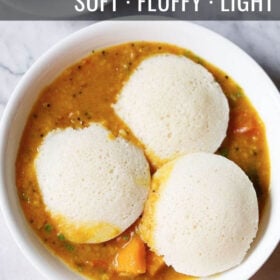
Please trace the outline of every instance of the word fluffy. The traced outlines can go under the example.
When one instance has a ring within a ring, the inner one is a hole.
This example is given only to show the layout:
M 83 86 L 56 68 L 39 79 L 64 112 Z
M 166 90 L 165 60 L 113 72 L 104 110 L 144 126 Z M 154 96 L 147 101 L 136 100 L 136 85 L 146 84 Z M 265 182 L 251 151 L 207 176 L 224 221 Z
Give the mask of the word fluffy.
M 142 12 L 145 4 L 149 5 L 148 6 L 148 11 L 151 12 L 165 12 L 170 11 L 174 12 L 179 10 L 185 13 L 188 9 L 188 5 L 193 4 L 194 6 L 194 11 L 197 12 L 199 11 L 199 4 L 200 0 L 158 0 L 157 2 L 150 0 L 138 0 L 138 12 Z

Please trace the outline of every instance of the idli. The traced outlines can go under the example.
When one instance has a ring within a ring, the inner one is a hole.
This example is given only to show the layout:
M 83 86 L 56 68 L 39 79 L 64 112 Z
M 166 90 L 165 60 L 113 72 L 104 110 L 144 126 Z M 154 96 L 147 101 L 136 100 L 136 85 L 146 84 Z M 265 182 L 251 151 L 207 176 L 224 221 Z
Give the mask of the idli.
M 155 253 L 162 256 L 167 265 L 171 265 L 176 271 L 188 275 L 204 277 L 227 270 L 241 263 L 257 233 L 258 223 L 258 204 L 256 194 L 252 184 L 244 172 L 233 162 L 221 156 L 205 153 L 195 153 L 181 157 L 174 161 L 168 163 L 158 170 L 153 177 L 151 190 L 145 208 L 140 227 L 141 236 Z
M 150 173 L 149 166 L 142 151 L 131 143 L 120 137 L 114 138 L 110 132 L 102 126 L 95 123 L 86 128 L 76 130 L 69 128 L 63 130 L 57 129 L 47 134 L 39 148 L 37 157 L 35 161 L 35 169 L 38 182 L 46 208 L 51 215 L 59 230 L 71 241 L 79 243 L 98 243 L 114 238 L 129 227 L 141 215 L 150 185 Z
M 150 57 L 142 61 L 125 84 L 118 97 L 117 101 L 113 106 L 116 113 L 126 124 L 137 138 L 144 145 L 146 153 L 151 161 L 157 166 L 180 155 L 195 152 L 215 152 L 225 137 L 228 125 L 229 115 L 229 108 L 227 100 L 221 88 L 214 79 L 213 75 L 202 66 L 183 56 L 168 54 L 158 54 Z

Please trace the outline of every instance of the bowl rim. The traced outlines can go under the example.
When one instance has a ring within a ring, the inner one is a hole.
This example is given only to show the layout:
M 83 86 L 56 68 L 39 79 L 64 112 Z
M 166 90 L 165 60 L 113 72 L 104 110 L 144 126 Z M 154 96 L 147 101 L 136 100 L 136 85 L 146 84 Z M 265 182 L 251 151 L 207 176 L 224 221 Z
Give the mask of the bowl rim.
M 224 37 L 204 27 L 194 24 L 190 22 L 173 20 L 169 21 L 162 20 L 158 21 L 146 20 L 148 21 L 139 21 L 135 20 L 131 21 L 127 18 L 123 18 L 123 21 L 117 21 L 113 20 L 97 22 L 73 33 L 57 43 L 53 46 L 39 58 L 23 76 L 13 92 L 5 109 L 1 120 L 0 129 L 0 202 L 1 210 L 3 214 L 5 222 L 13 238 L 22 252 L 37 269 L 48 278 L 50 277 L 49 271 L 47 271 L 41 259 L 30 249 L 31 245 L 26 242 L 20 233 L 21 231 L 18 226 L 14 217 L 13 211 L 9 206 L 9 198 L 6 189 L 6 177 L 4 168 L 5 162 L 5 149 L 8 139 L 10 125 L 13 121 L 13 115 L 17 107 L 17 105 L 23 97 L 25 92 L 33 78 L 36 72 L 47 65 L 49 61 L 59 53 L 60 53 L 70 45 L 77 41 L 81 41 L 83 37 L 90 33 L 94 33 L 109 25 L 113 24 L 117 25 L 121 28 L 130 21 L 130 25 L 141 24 L 164 24 L 162 23 L 173 25 L 179 24 L 195 30 L 199 30 L 205 33 L 205 32 L 225 42 L 230 46 L 241 52 L 245 58 L 257 67 L 268 84 L 272 93 L 270 98 L 274 98 L 276 106 L 278 106 L 279 112 L 280 115 L 280 96 L 276 87 L 268 76 L 264 71 L 252 58 L 236 45 Z M 276 229 L 275 226 L 269 245 L 267 247 L 263 257 L 255 260 L 255 267 L 243 273 L 242 279 L 246 279 L 252 276 L 267 260 L 279 242 L 280 236 L 280 228 Z M 277 211 L 279 215 L 280 207 L 273 211 Z

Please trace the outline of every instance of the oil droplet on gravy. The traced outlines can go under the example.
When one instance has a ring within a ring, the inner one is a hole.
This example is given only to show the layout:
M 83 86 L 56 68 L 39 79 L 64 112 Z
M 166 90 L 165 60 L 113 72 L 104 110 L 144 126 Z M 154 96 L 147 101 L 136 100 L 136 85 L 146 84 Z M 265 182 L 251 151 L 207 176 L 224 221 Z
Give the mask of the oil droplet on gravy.
M 113 240 L 99 244 L 75 244 L 68 241 L 47 212 L 40 193 L 34 170 L 33 163 L 37 153 L 37 149 L 45 135 L 50 131 L 56 128 L 72 127 L 76 128 L 88 126 L 92 122 L 99 122 L 109 128 L 114 136 L 120 135 L 142 147 L 129 129 L 115 114 L 111 106 L 116 100 L 118 94 L 133 71 L 142 60 L 152 55 L 162 53 L 168 53 L 183 55 L 204 66 L 211 72 L 224 91 L 228 99 L 230 107 L 230 121 L 227 136 L 217 153 L 227 157 L 235 162 L 245 171 L 252 181 L 256 190 L 261 214 L 268 194 L 270 166 L 264 126 L 257 113 L 251 105 L 242 89 L 228 76 L 223 72 L 191 52 L 178 47 L 162 43 L 135 42 L 112 47 L 104 50 L 93 51 L 90 55 L 65 70 L 48 86 L 42 91 L 29 116 L 21 141 L 16 162 L 16 181 L 21 204 L 27 220 L 43 242 L 58 256 L 72 268 L 94 279 L 102 277 L 108 277 L 105 279 L 126 279 L 111 270 L 111 264 L 119 248 L 125 244 L 128 235 L 135 230 L 137 222 L 125 232 Z M 172 268 L 166 267 L 153 277 L 147 274 L 139 275 L 134 279 L 190 279 L 190 277 L 178 274 Z M 151 171 L 156 171 L 151 161 Z

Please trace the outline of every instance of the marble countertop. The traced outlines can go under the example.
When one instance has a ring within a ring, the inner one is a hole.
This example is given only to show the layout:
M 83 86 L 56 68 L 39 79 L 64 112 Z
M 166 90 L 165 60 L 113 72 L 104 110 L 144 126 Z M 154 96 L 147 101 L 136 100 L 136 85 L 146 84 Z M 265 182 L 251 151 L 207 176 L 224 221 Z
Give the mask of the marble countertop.
M 55 43 L 69 34 L 86 26 L 93 23 L 89 21 L 29 22 L 3 22 L 0 22 L 0 117 L 4 109 L 15 86 L 23 75 L 36 59 Z M 230 39 L 253 57 L 265 70 L 280 90 L 280 21 L 276 22 L 208 22 L 196 22 L 215 31 Z M 27 261 L 15 243 L 12 239 L 0 213 L 0 280 L 35 280 L 44 279 L 42 275 Z M 280 246 L 279 246 L 267 262 L 252 279 L 257 280 L 280 279 Z

